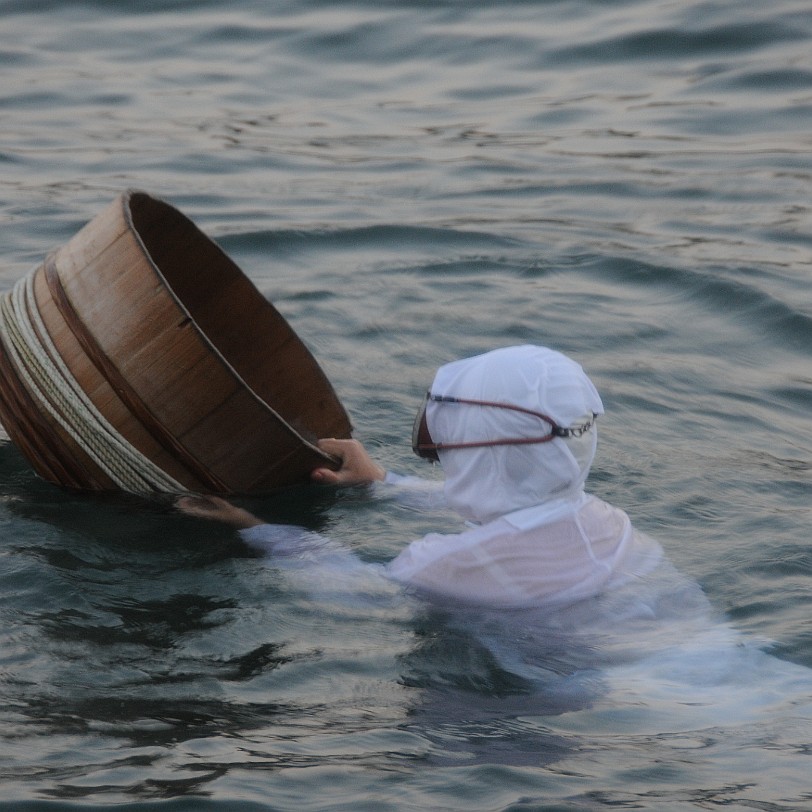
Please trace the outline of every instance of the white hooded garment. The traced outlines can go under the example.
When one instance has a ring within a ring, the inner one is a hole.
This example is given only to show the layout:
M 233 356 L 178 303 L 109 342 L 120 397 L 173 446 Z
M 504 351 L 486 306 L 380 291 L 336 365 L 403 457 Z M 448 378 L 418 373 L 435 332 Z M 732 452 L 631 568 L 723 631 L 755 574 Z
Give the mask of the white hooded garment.
M 570 603 L 594 596 L 652 571 L 663 558 L 658 544 L 634 530 L 626 513 L 583 491 L 595 453 L 598 434 L 595 425 L 580 437 L 557 438 L 545 443 L 440 450 L 439 454 L 445 477 L 445 502 L 471 523 L 470 529 L 455 535 L 430 534 L 408 546 L 387 568 L 389 577 L 436 597 L 500 608 L 523 608 Z M 604 411 L 595 387 L 578 364 L 556 351 L 534 345 L 505 348 L 445 365 L 438 371 L 430 391 L 435 395 L 505 403 L 541 412 L 564 428 L 582 425 Z M 537 417 L 506 409 L 429 400 L 425 417 L 434 443 L 460 443 L 543 436 L 549 432 L 549 425 Z
M 664 559 L 659 545 L 633 528 L 626 513 L 583 491 L 598 443 L 595 424 L 580 437 L 556 438 L 544 443 L 439 450 L 445 477 L 444 501 L 468 521 L 468 528 L 457 534 L 430 534 L 410 544 L 382 570 L 387 577 L 433 599 L 493 608 L 527 608 L 561 606 L 597 596 L 651 574 Z M 467 399 L 494 401 L 542 412 L 564 429 L 583 425 L 604 411 L 595 387 L 578 364 L 554 350 L 528 345 L 501 349 L 441 366 L 432 385 L 432 394 Z M 541 437 L 549 433 L 550 425 L 538 417 L 502 408 L 429 401 L 425 416 L 434 443 L 458 443 Z M 296 527 L 262 525 L 240 532 L 248 546 L 294 564 L 319 561 L 355 570 L 359 561 L 324 538 Z M 420 500 L 426 480 L 387 474 L 387 483 L 398 486 L 405 501 Z
M 459 534 L 432 534 L 413 542 L 388 565 L 366 563 L 332 540 L 294 526 L 261 525 L 239 532 L 249 546 L 274 557 L 275 566 L 300 576 L 331 612 L 336 596 L 377 608 L 397 583 L 463 610 L 444 613 L 444 623 L 473 634 L 491 653 L 502 670 L 537 688 L 534 693 L 569 713 L 555 724 L 543 709 L 545 731 L 560 729 L 565 739 L 596 726 L 622 735 L 658 737 L 672 733 L 683 742 L 688 731 L 731 728 L 735 735 L 766 718 L 769 731 L 808 715 L 810 690 L 809 670 L 768 656 L 725 623 L 718 623 L 700 586 L 677 572 L 666 560 L 658 544 L 633 529 L 625 513 L 583 491 L 596 448 L 595 426 L 580 438 L 558 439 L 535 445 L 441 450 L 446 501 L 470 522 Z M 441 367 L 431 387 L 434 394 L 509 403 L 546 413 L 564 428 L 583 424 L 590 415 L 604 411 L 599 396 L 581 368 L 564 356 L 542 347 L 507 348 Z M 428 402 L 427 421 L 433 441 L 447 443 L 538 436 L 546 431 L 539 419 L 502 409 Z M 425 502 L 435 508 L 426 480 L 389 474 L 381 490 L 414 505 Z M 443 660 L 438 695 L 423 691 L 422 706 L 458 723 L 449 706 L 448 675 Z M 538 705 L 521 691 L 516 705 L 502 705 L 504 696 L 482 694 L 501 715 L 507 707 L 519 708 L 517 719 L 538 717 Z M 463 720 L 472 720 L 467 681 Z

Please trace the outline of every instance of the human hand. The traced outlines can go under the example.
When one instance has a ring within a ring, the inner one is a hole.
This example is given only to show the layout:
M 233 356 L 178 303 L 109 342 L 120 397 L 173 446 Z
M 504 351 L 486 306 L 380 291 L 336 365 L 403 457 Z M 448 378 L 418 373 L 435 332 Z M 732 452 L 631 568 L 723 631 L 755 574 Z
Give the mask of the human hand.
M 201 496 L 196 495 L 179 497 L 174 504 L 178 510 L 186 515 L 218 521 L 228 524 L 238 529 L 245 529 L 264 523 L 260 519 L 249 512 L 232 504 L 223 498 L 215 496 Z
M 341 468 L 336 471 L 323 467 L 312 470 L 311 477 L 313 481 L 320 484 L 341 485 L 367 484 L 376 481 L 382 481 L 386 475 L 385 470 L 372 459 L 362 444 L 358 440 L 348 439 L 323 439 L 318 441 L 318 445 L 321 450 L 341 460 Z

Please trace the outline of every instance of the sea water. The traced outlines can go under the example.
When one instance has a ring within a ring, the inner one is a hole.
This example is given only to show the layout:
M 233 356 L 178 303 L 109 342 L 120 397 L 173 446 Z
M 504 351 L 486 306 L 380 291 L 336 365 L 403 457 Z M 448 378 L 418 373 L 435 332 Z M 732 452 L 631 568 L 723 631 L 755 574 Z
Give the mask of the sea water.
M 657 538 L 703 608 L 643 632 L 615 606 L 562 618 L 447 614 L 366 575 L 347 582 L 250 556 L 230 531 L 133 498 L 72 495 L 39 480 L 11 443 L 0 444 L 0 808 L 11 810 L 397 810 L 812 809 L 811 459 L 812 243 L 812 13 L 802 0 L 768 3 L 686 0 L 434 2 L 203 0 L 164 2 L 0 1 L 0 208 L 3 291 L 128 187 L 165 198 L 216 240 L 285 316 L 321 364 L 352 417 L 357 434 L 388 469 L 439 479 L 442 473 L 412 457 L 407 440 L 412 417 L 438 364 L 499 346 L 528 342 L 554 346 L 583 363 L 607 405 L 590 490 L 628 511 L 637 527 Z M 323 532 L 368 564 L 381 563 L 428 530 L 455 531 L 459 519 L 442 510 L 418 511 L 360 488 L 333 493 L 302 487 L 242 503 L 267 518 Z

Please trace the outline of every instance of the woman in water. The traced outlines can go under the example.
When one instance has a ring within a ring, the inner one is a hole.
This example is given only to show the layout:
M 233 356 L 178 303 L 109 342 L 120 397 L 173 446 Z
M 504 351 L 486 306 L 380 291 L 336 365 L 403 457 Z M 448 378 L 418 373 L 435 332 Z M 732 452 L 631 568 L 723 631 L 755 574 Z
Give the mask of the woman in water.
M 444 501 L 468 523 L 458 534 L 430 534 L 410 544 L 382 570 L 387 577 L 431 599 L 498 608 L 525 608 L 566 605 L 612 591 L 648 575 L 663 562 L 661 546 L 634 529 L 626 513 L 585 492 L 584 487 L 597 447 L 597 418 L 605 411 L 597 391 L 579 364 L 552 349 L 527 345 L 501 349 L 445 365 L 438 371 L 415 422 L 412 445 L 417 455 L 438 461 L 444 470 Z M 272 554 L 294 555 L 321 543 L 313 534 L 266 522 L 220 498 L 181 498 L 179 508 L 188 514 L 220 520 L 236 527 L 248 545 Z M 384 471 L 357 440 L 322 439 L 319 446 L 342 461 L 338 471 L 322 467 L 312 472 L 313 482 L 330 485 L 374 484 L 409 491 L 418 487 L 419 480 Z

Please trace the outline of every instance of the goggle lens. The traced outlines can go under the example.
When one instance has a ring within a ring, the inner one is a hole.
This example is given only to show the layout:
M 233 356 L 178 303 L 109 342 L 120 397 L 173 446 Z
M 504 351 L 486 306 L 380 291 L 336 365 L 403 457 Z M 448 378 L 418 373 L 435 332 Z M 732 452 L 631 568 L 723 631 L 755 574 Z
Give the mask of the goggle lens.
M 416 416 L 413 426 L 412 435 L 412 448 L 415 454 L 422 458 L 430 460 L 434 462 L 439 462 L 439 456 L 428 429 L 426 415 L 427 407 L 430 397 L 430 393 L 427 393 Z

